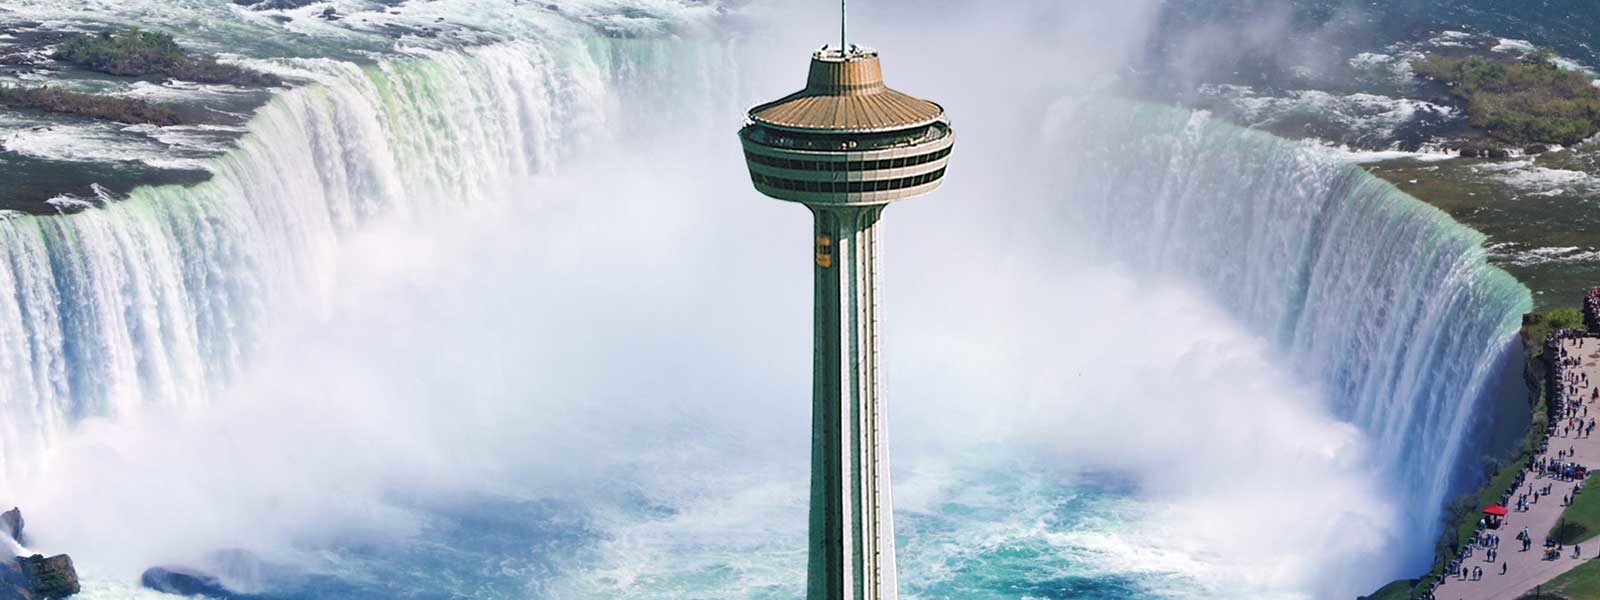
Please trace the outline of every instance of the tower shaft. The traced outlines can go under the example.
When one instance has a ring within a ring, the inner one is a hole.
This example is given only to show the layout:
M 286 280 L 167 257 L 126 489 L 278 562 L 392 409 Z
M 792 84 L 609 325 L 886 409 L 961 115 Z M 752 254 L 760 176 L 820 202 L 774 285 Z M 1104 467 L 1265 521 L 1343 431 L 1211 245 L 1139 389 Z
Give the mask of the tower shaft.
M 813 52 L 805 89 L 751 109 L 739 134 L 754 189 L 771 198 L 803 204 L 813 212 L 815 237 L 813 407 L 807 600 L 896 600 L 898 596 L 887 430 L 887 408 L 882 393 L 878 345 L 877 224 L 886 205 L 926 195 L 941 186 L 954 144 L 954 132 L 940 105 L 886 87 L 878 54 L 870 49 L 847 47 L 841 22 L 841 49 Z
M 894 600 L 897 596 L 886 411 L 879 373 L 877 298 L 877 224 L 884 205 L 842 206 L 813 206 L 816 243 L 813 417 L 811 490 L 807 600 Z

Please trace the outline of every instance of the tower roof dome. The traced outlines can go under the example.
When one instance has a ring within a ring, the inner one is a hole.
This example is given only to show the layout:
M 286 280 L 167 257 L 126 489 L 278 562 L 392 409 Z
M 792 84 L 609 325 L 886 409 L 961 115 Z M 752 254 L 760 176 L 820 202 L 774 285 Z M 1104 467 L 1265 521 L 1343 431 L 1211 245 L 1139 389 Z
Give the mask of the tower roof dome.
M 776 101 L 754 107 L 748 115 L 752 121 L 780 128 L 803 131 L 852 133 L 890 131 L 927 125 L 941 118 L 944 110 L 937 104 L 888 88 L 884 83 L 878 54 L 871 50 L 831 51 L 824 49 L 813 54 L 806 88 Z

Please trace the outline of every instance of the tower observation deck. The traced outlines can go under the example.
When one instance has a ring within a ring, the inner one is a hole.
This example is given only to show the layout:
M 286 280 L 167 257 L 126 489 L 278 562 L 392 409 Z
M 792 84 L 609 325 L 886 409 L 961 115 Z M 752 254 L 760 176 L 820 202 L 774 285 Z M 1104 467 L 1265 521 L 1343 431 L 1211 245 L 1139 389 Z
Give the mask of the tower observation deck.
M 941 106 L 885 87 L 877 52 L 842 45 L 840 49 L 824 48 L 812 55 L 806 89 L 751 109 L 739 134 L 755 189 L 769 197 L 806 205 L 814 215 L 814 369 L 807 599 L 812 600 L 894 600 L 897 596 L 886 408 L 880 379 L 877 263 L 879 218 L 887 204 L 927 194 L 941 185 L 955 139 Z

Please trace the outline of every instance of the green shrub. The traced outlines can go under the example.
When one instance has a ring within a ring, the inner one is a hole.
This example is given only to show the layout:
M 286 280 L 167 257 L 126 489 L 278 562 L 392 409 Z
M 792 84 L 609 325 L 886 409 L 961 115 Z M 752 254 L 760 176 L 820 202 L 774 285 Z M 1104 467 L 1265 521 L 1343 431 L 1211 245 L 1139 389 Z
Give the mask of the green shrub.
M 140 76 L 165 73 L 174 68 L 185 59 L 184 53 L 170 35 L 156 32 L 144 32 L 134 28 L 129 31 L 96 35 L 81 34 L 68 37 L 55 52 L 56 59 L 94 70 L 120 76 Z
M 189 57 L 170 35 L 157 32 L 145 32 L 136 28 L 127 31 L 95 35 L 79 34 L 71 36 L 62 42 L 53 55 L 55 59 L 88 69 L 113 75 L 136 77 L 161 76 L 203 83 L 216 83 L 255 86 L 278 86 L 282 83 L 276 76 L 216 62 L 214 58 L 207 56 Z
M 1476 55 L 1463 58 L 1450 58 L 1432 54 L 1411 64 L 1417 74 L 1444 82 L 1451 87 L 1452 94 L 1465 101 L 1470 124 L 1501 140 L 1514 143 L 1547 143 L 1574 144 L 1600 131 L 1600 89 L 1596 89 L 1587 75 L 1562 69 L 1549 62 L 1548 55 L 1535 54 L 1521 64 L 1492 61 Z
M 1545 340 L 1551 332 L 1561 329 L 1581 329 L 1585 327 L 1582 310 L 1574 306 L 1526 314 L 1524 318 L 1522 334 L 1527 355 L 1535 358 L 1542 355 Z

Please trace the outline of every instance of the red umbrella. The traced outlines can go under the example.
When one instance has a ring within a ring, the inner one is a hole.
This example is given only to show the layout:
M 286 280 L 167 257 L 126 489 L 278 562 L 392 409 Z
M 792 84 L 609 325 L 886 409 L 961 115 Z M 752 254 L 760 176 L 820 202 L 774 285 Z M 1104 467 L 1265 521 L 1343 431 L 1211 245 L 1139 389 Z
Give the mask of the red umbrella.
M 1488 515 L 1503 517 L 1507 516 L 1508 512 L 1509 512 L 1507 508 L 1499 504 L 1493 504 L 1484 508 L 1483 512 Z

